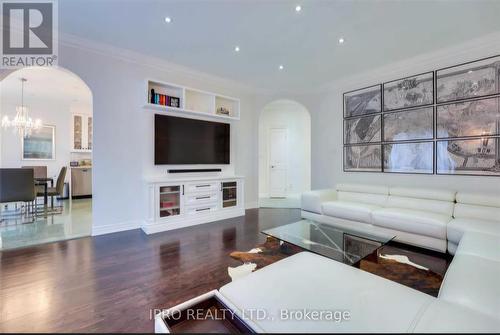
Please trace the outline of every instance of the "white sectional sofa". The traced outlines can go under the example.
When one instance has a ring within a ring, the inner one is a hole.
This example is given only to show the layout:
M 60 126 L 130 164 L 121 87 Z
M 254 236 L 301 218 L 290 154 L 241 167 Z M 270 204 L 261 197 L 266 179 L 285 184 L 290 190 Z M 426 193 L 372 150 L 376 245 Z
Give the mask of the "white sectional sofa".
M 338 184 L 335 189 L 306 192 L 302 196 L 302 217 L 342 227 L 353 229 L 377 231 L 394 234 L 397 241 L 443 252 L 447 250 L 453 254 L 464 231 L 473 231 L 500 235 L 500 195 L 482 195 L 444 190 L 394 187 L 354 184 Z
M 337 332 L 405 332 L 409 333 L 464 332 L 500 332 L 500 197 L 445 191 L 362 185 L 338 185 L 335 190 L 310 191 L 302 196 L 302 217 L 354 229 L 377 230 L 394 233 L 400 241 L 444 252 L 448 248 L 455 255 L 446 273 L 437 298 L 328 258 L 306 252 L 289 257 L 234 281 L 211 293 L 256 332 L 274 333 Z M 305 313 L 318 312 L 348 312 L 349 318 L 337 321 L 325 318 L 314 319 L 289 317 L 291 311 Z M 156 332 L 168 332 L 162 316 L 192 306 L 204 297 L 200 296 L 156 316 L 155 326 Z M 254 311 L 265 311 L 264 316 Z
M 224 286 L 214 293 L 226 307 L 232 311 L 254 331 L 266 333 L 284 333 L 387 332 L 410 333 L 463 332 L 500 332 L 500 265 L 499 236 L 467 232 L 460 243 L 455 256 L 443 282 L 438 299 L 429 295 L 328 258 L 306 252 L 300 253 L 270 265 Z M 290 317 L 292 312 L 306 313 L 317 312 L 348 313 L 348 318 L 334 319 L 323 317 L 312 318 L 300 317 Z M 157 332 L 167 332 L 160 313 L 154 322 Z M 201 299 L 196 297 L 192 303 L 188 302 L 172 308 L 166 314 L 187 308 Z M 263 311 L 264 315 L 255 312 Z

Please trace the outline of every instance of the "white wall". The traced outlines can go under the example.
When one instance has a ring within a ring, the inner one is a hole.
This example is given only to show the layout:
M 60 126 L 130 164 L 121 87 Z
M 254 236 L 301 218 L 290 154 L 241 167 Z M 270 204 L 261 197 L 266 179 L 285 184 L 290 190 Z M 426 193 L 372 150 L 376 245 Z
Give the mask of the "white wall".
M 36 87 L 29 86 L 29 80 L 25 87 L 25 104 L 30 108 L 30 116 L 34 119 L 40 118 L 45 125 L 50 125 L 55 126 L 55 160 L 23 160 L 22 155 L 22 141 L 20 136 L 11 129 L 3 129 L 0 135 L 0 152 L 1 162 L 0 166 L 4 168 L 17 168 L 26 165 L 43 165 L 47 166 L 47 175 L 56 179 L 62 167 L 69 165 L 70 160 L 77 159 L 91 159 L 91 154 L 83 154 L 71 153 L 71 131 L 72 113 L 92 114 L 91 101 L 81 102 L 73 102 L 70 96 L 62 96 L 57 98 L 40 94 Z M 2 115 L 7 115 L 12 119 L 15 115 L 15 109 L 20 103 L 20 85 L 18 76 L 14 71 L 13 75 L 6 77 L 2 83 L 1 103 L 0 103 Z M 15 86 L 15 94 L 12 93 L 11 85 Z M 66 181 L 69 181 L 69 172 L 66 176 Z
M 311 95 L 301 102 L 311 111 L 312 123 L 312 189 L 326 188 L 342 182 L 366 183 L 440 188 L 460 190 L 470 190 L 478 192 L 500 192 L 500 178 L 496 177 L 421 175 L 388 174 L 378 173 L 343 172 L 342 155 L 343 146 L 342 131 L 343 116 L 342 105 L 342 94 L 347 91 L 400 78 L 486 57 L 500 54 L 500 34 L 493 34 L 480 39 L 406 60 L 333 82 L 315 95 Z
M 288 130 L 287 139 L 287 194 L 295 194 L 310 190 L 311 184 L 311 121 L 309 113 L 305 107 L 296 102 L 288 100 L 277 100 L 266 105 L 261 112 L 259 122 L 259 197 L 265 197 L 269 196 L 269 155 L 268 151 L 269 147 L 269 133 L 271 128 L 284 128 Z
M 233 153 L 231 166 L 226 169 L 226 173 L 233 173 L 245 176 L 245 200 L 247 207 L 257 207 L 257 201 L 257 158 L 257 119 L 254 112 L 254 96 L 251 90 L 236 83 L 210 76 L 142 55 L 74 38 L 63 40 L 59 45 L 59 65 L 75 73 L 89 86 L 93 95 L 94 127 L 93 174 L 93 233 L 101 233 L 138 228 L 147 215 L 147 199 L 144 177 L 154 175 L 166 175 L 167 167 L 155 167 L 153 159 L 153 128 L 154 112 L 142 109 L 146 99 L 146 80 L 152 78 L 241 98 L 241 120 L 232 122 L 232 139 Z

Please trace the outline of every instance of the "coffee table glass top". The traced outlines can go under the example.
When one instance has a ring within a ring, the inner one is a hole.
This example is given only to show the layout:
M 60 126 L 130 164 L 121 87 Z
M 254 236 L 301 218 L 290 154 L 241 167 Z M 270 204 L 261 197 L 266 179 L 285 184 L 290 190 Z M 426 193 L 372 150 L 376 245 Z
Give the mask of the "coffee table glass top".
M 393 239 L 395 236 L 391 235 L 371 232 L 363 232 L 341 228 L 308 220 L 302 220 L 297 222 L 285 225 L 262 231 L 262 233 L 280 240 L 300 247 L 304 249 L 341 262 L 351 265 L 356 263 Z

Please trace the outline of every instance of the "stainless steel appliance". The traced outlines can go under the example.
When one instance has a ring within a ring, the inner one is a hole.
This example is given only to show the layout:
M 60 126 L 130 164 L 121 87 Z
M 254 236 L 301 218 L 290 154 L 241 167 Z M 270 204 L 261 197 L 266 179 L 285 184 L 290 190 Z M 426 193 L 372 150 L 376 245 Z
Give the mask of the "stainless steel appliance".
M 71 169 L 71 184 L 72 182 L 71 189 L 72 197 L 83 197 L 92 195 L 92 168 L 88 167 L 76 167 Z

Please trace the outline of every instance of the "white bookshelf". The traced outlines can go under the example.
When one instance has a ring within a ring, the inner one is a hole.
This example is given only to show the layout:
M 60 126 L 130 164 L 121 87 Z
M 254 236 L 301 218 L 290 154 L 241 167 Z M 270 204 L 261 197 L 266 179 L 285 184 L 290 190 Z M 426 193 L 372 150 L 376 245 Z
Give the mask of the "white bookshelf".
M 177 112 L 177 114 L 184 114 L 206 116 L 217 119 L 236 120 L 240 120 L 240 101 L 239 99 L 226 96 L 170 83 L 154 80 L 147 80 L 146 102 L 144 108 L 148 110 L 153 110 L 165 114 L 169 114 L 172 112 Z M 151 103 L 151 89 L 154 89 L 155 94 L 161 94 L 172 97 L 178 98 L 180 101 L 179 107 L 174 107 Z M 220 114 L 217 112 L 221 107 L 229 111 L 229 115 Z

